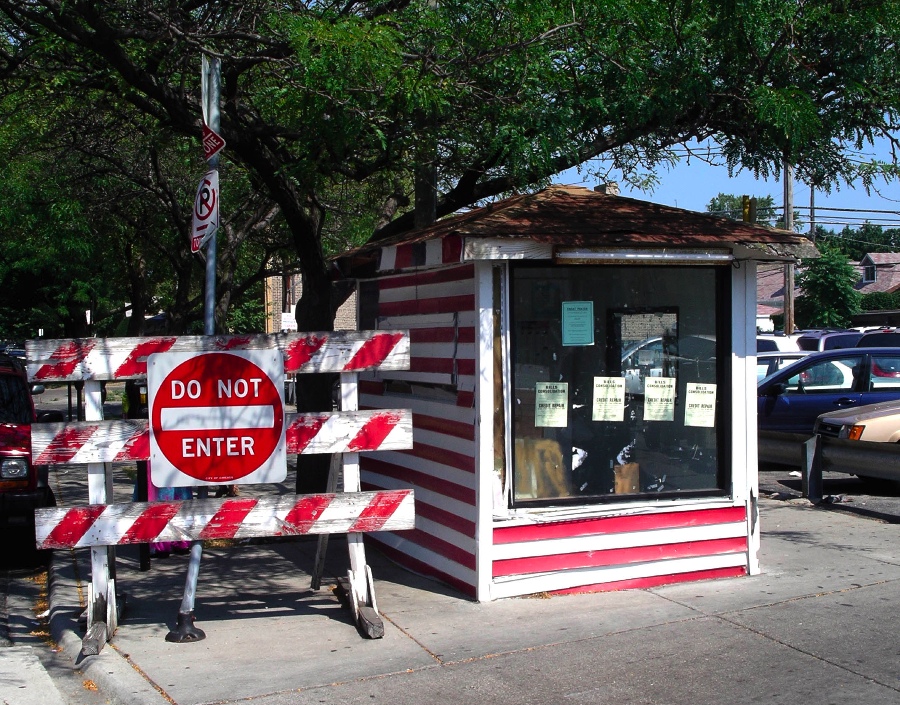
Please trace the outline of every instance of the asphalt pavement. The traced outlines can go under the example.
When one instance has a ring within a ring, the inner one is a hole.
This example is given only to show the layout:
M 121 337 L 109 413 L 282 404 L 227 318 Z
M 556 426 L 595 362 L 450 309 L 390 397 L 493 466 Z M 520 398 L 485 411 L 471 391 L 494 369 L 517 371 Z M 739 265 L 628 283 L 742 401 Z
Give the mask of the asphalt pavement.
M 798 496 L 798 483 L 761 483 L 762 575 L 673 585 L 641 590 L 472 602 L 448 587 L 399 568 L 369 549 L 379 610 L 385 622 L 385 637 L 374 641 L 362 637 L 330 589 L 348 565 L 346 544 L 332 537 L 322 590 L 309 588 L 316 543 L 310 538 L 206 546 L 196 596 L 197 623 L 207 638 L 194 643 L 172 644 L 164 638 L 174 626 L 186 578 L 187 556 L 153 559 L 150 571 L 140 571 L 136 546 L 117 549 L 116 579 L 126 607 L 117 633 L 98 656 L 80 656 L 83 613 L 89 579 L 89 550 L 55 551 L 49 579 L 50 635 L 75 666 L 110 702 L 132 705 L 272 705 L 325 703 L 460 704 L 520 705 L 526 703 L 704 705 L 759 702 L 894 705 L 900 701 L 900 634 L 896 606 L 900 577 L 898 527 L 879 512 L 844 511 L 843 498 L 832 494 L 833 503 L 814 507 Z M 6 648 L 0 652 L 0 702 L 10 705 L 57 703 L 27 650 Z M 57 495 L 65 505 L 78 486 L 78 469 L 56 473 Z M 117 502 L 129 491 L 128 477 L 117 476 Z M 291 478 L 277 491 L 290 491 Z
M 876 705 L 900 702 L 900 638 L 895 606 L 900 576 L 897 524 L 811 505 L 801 498 L 761 499 L 762 575 L 627 591 L 472 602 L 443 585 L 405 571 L 369 550 L 378 606 L 385 621 L 384 639 L 363 639 L 329 588 L 334 581 L 326 580 L 321 590 L 311 591 L 309 577 L 316 545 L 311 538 L 205 548 L 196 601 L 197 622 L 207 639 L 181 645 L 164 640 L 174 626 L 188 565 L 185 555 L 153 560 L 150 571 L 140 572 L 135 547 L 118 549 L 117 581 L 126 598 L 125 615 L 114 638 L 97 656 L 80 657 L 82 629 L 78 621 L 87 591 L 89 554 L 86 550 L 55 552 L 50 579 L 50 625 L 53 638 L 111 702 L 138 705 L 361 703 L 574 703 L 697 705 L 728 703 L 846 703 Z M 347 564 L 345 544 L 332 540 L 325 576 L 342 574 Z M 32 701 L 9 699 L 0 680 L 0 696 L 13 705 Z

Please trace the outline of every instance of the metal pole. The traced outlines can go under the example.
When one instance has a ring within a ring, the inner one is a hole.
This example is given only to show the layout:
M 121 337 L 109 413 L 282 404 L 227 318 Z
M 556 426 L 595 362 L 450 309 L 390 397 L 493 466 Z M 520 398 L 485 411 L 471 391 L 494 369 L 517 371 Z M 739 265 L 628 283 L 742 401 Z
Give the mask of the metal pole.
M 191 546 L 190 556 L 183 597 L 177 619 L 176 629 L 167 633 L 166 640 L 179 643 L 197 641 L 205 639 L 205 633 L 194 625 L 194 609 L 196 590 L 202 556 L 202 541 L 194 541 Z M 204 116 L 208 125 L 214 132 L 219 133 L 220 125 L 221 61 L 216 58 L 208 58 L 204 55 L 202 63 L 202 80 L 204 87 Z M 217 234 L 214 230 L 206 245 L 206 274 L 204 304 L 204 334 L 210 336 L 215 335 L 217 240 Z M 219 156 L 217 152 L 208 161 L 209 169 L 217 169 L 219 165 Z M 208 487 L 199 487 L 197 491 L 198 498 L 205 499 L 208 495 Z

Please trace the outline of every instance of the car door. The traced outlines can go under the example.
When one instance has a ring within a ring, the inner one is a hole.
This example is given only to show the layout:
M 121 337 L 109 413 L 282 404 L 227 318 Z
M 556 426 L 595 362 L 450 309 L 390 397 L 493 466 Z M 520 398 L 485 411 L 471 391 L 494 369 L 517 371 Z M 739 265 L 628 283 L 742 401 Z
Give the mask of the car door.
M 868 376 L 863 388 L 862 404 L 868 404 L 900 399 L 900 349 L 896 352 L 885 351 L 871 352 L 866 365 Z
M 816 418 L 826 412 L 862 404 L 861 379 L 865 377 L 865 363 L 867 355 L 859 353 L 849 353 L 845 355 L 820 359 L 816 357 L 793 366 L 783 374 L 774 375 L 761 387 L 758 399 L 758 429 L 811 434 Z

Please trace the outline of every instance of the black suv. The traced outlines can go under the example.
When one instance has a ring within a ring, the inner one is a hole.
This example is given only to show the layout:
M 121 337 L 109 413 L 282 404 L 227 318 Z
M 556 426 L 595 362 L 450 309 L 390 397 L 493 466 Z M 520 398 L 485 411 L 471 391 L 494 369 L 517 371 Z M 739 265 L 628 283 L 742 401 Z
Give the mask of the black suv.
M 34 466 L 31 461 L 31 425 L 37 418 L 26 373 L 22 362 L 9 354 L 0 353 L 0 526 L 4 539 L 16 529 L 28 530 L 34 546 L 34 509 L 42 507 L 55 506 L 55 498 L 47 482 L 47 468 Z M 59 419 L 49 418 L 45 420 L 63 420 L 61 414 Z

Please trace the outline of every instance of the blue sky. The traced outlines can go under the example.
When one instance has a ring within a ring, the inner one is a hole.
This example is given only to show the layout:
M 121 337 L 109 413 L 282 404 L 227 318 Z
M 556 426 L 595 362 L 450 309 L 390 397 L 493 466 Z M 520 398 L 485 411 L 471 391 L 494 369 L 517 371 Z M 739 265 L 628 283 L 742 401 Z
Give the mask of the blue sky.
M 743 172 L 729 179 L 727 168 L 711 166 L 697 159 L 691 159 L 690 164 L 683 160 L 671 170 L 663 170 L 658 173 L 659 183 L 653 192 L 633 191 L 620 182 L 621 195 L 697 211 L 705 211 L 709 201 L 719 193 L 739 195 L 772 196 L 779 210 L 783 202 L 783 188 L 781 180 L 757 181 L 750 172 Z M 855 188 L 843 183 L 829 194 L 818 190 L 815 195 L 816 221 L 828 230 L 840 231 L 846 223 L 855 228 L 866 221 L 887 227 L 900 227 L 900 183 L 885 184 L 881 181 L 878 185 L 879 194 L 874 191 L 869 194 L 860 186 Z M 794 211 L 805 223 L 809 223 L 810 189 L 805 183 L 794 180 Z M 592 189 L 598 181 L 573 169 L 560 174 L 554 179 L 555 183 L 578 184 Z M 863 161 L 874 159 L 890 160 L 886 149 L 869 148 L 855 154 Z M 828 208 L 857 209 L 862 212 L 829 211 Z M 892 213 L 878 213 L 886 210 Z

